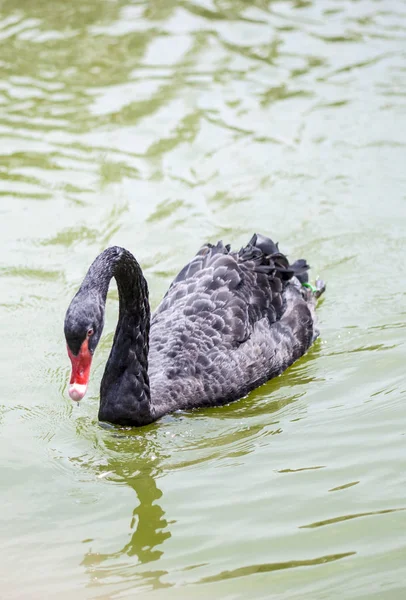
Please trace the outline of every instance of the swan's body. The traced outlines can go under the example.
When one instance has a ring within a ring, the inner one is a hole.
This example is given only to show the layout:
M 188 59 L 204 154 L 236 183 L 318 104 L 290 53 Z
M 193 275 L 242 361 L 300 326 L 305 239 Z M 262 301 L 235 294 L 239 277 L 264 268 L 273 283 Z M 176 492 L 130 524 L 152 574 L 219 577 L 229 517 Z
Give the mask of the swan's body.
M 290 265 L 272 241 L 262 236 L 254 236 L 248 245 L 239 252 L 232 252 L 221 244 L 204 246 L 176 278 L 150 320 L 147 285 L 137 261 L 128 251 L 117 247 L 107 249 L 94 261 L 67 312 L 65 323 L 65 331 L 72 368 L 70 396 L 75 400 L 82 399 L 86 389 L 92 355 L 102 332 L 107 291 L 111 277 L 116 277 L 120 298 L 119 319 L 111 352 L 101 384 L 99 420 L 125 425 L 145 425 L 174 410 L 223 404 L 240 398 L 269 379 L 281 373 L 307 350 L 318 335 L 314 311 L 315 299 L 324 289 L 321 282 L 315 294 L 301 285 L 307 278 L 307 264 L 303 260 Z

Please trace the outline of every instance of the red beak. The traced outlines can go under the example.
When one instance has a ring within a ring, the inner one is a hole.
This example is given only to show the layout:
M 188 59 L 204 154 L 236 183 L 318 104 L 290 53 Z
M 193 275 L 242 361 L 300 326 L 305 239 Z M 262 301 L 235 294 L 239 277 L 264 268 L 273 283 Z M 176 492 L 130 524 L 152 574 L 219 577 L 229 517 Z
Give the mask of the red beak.
M 92 359 L 92 355 L 88 348 L 88 338 L 82 344 L 79 352 L 77 356 L 72 353 L 69 347 L 67 347 L 68 354 L 71 361 L 72 367 L 69 390 L 69 395 L 72 400 L 79 401 L 83 398 L 87 390 Z

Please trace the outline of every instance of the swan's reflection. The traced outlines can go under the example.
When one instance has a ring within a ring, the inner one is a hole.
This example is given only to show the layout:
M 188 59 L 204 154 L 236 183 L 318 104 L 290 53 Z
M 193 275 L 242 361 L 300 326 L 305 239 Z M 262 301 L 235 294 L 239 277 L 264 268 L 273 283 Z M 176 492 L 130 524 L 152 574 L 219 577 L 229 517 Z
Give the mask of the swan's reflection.
M 158 560 L 163 554 L 162 543 L 171 536 L 164 511 L 159 502 L 163 495 L 157 484 L 157 479 L 162 471 L 160 464 L 163 457 L 157 451 L 155 444 L 149 443 L 148 439 L 135 436 L 131 433 L 113 429 L 102 432 L 101 439 L 104 456 L 108 456 L 106 464 L 97 468 L 99 477 L 127 485 L 135 491 L 138 503 L 134 509 L 129 526 L 132 533 L 129 541 L 120 549 L 111 553 L 99 553 L 92 550 L 86 553 L 82 562 L 91 578 L 92 584 L 105 580 L 113 575 L 130 579 L 139 576 L 147 580 L 152 587 L 163 587 L 159 580 L 165 571 L 155 571 L 141 572 L 135 567 Z M 138 558 L 138 560 L 125 560 L 125 556 Z
M 116 555 L 126 554 L 129 556 L 137 556 L 140 563 L 146 563 L 158 560 L 163 553 L 163 551 L 157 548 L 171 535 L 167 529 L 168 523 L 165 517 L 165 513 L 161 506 L 156 502 L 162 497 L 162 492 L 158 487 L 152 474 L 141 473 L 140 475 L 127 480 L 128 485 L 134 490 L 138 498 L 139 504 L 134 510 L 129 529 L 134 530 L 130 540 Z

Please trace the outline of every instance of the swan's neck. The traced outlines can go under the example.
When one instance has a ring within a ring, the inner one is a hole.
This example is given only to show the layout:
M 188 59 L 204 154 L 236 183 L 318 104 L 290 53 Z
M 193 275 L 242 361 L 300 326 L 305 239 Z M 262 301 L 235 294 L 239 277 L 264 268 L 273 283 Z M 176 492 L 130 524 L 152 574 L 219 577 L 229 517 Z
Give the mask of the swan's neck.
M 98 264 L 94 263 L 89 271 L 88 276 L 94 280 L 99 289 L 104 308 L 110 278 L 115 277 L 119 294 L 119 317 L 112 348 L 101 383 L 99 420 L 124 425 L 142 425 L 153 421 L 150 409 L 150 393 L 148 373 L 148 363 L 150 312 L 147 284 L 139 265 L 131 253 L 122 248 L 112 247 L 100 255 Z

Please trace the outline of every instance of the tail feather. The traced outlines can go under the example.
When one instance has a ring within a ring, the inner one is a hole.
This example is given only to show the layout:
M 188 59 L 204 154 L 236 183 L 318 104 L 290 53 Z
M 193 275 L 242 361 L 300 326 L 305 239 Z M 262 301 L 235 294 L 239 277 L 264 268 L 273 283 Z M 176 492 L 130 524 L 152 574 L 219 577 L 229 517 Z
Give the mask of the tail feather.
M 244 250 L 246 254 L 248 249 L 259 251 L 263 254 L 264 257 L 270 257 L 283 280 L 288 280 L 295 276 L 302 283 L 308 282 L 308 271 L 310 267 L 304 259 L 300 259 L 291 264 L 289 262 L 285 255 L 279 251 L 278 243 L 275 243 L 269 238 L 260 234 L 254 234 L 249 242 L 247 248 Z
M 313 297 L 318 298 L 322 295 L 326 288 L 325 283 L 319 279 L 316 282 L 315 287 L 310 285 L 308 271 L 311 268 L 305 259 L 298 259 L 294 263 L 290 264 L 286 256 L 279 251 L 278 243 L 275 243 L 269 238 L 260 234 L 254 234 L 246 247 L 240 249 L 239 256 L 241 260 L 254 260 L 257 262 L 256 271 L 262 273 L 271 273 L 276 271 L 282 281 L 286 282 L 295 276 L 299 282 L 312 290 Z
M 256 247 L 260 249 L 263 253 L 263 254 L 267 256 L 277 254 L 279 253 L 278 243 L 274 243 L 271 239 L 260 234 L 254 234 L 248 244 Z
M 317 279 L 315 283 L 316 290 L 315 295 L 316 298 L 318 298 L 325 292 L 326 288 L 326 284 L 323 280 L 319 279 Z
M 306 283 L 307 283 L 309 278 L 308 275 L 308 271 L 310 268 L 305 259 L 298 259 L 289 267 L 294 270 L 294 275 L 295 275 L 301 284 Z

